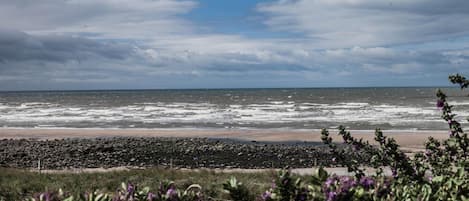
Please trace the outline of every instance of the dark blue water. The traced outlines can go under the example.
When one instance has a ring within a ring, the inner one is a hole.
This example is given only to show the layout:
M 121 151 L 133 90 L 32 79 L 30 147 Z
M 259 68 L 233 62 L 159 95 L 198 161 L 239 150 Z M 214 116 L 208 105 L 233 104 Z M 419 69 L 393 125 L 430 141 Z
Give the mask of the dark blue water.
M 445 130 L 447 125 L 440 118 L 440 112 L 435 106 L 436 98 L 435 94 L 436 88 L 327 88 L 323 89 L 249 89 L 171 90 L 103 91 L 82 91 L 0 92 L 0 125 L 6 127 L 87 128 L 184 128 L 277 129 L 315 129 L 336 127 L 341 124 L 353 129 L 372 129 L 376 128 L 400 130 Z M 460 118 L 469 116 L 469 100 L 467 93 L 455 88 L 444 88 Z

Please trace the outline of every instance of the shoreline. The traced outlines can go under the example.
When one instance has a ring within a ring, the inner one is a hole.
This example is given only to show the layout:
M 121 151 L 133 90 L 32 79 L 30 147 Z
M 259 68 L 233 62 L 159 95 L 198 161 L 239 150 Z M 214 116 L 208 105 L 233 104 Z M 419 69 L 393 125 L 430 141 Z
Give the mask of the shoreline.
M 320 130 L 306 131 L 285 130 L 287 131 L 271 130 L 163 130 L 134 129 L 130 130 L 90 129 L 0 129 L 0 166 L 14 168 L 36 168 L 39 160 L 45 169 L 91 168 L 134 167 L 150 167 L 207 168 L 211 169 L 218 168 L 263 169 L 288 167 L 297 168 L 315 167 L 319 165 L 333 167 L 341 162 L 334 160 L 327 146 L 322 146 L 321 134 Z M 394 138 L 405 153 L 412 154 L 422 150 L 426 139 L 431 136 L 439 140 L 449 138 L 445 131 L 422 131 L 384 132 L 386 136 Z M 366 140 L 373 144 L 377 144 L 374 140 L 374 131 L 351 131 L 353 137 Z M 354 152 L 347 152 L 347 158 L 363 161 L 363 165 L 368 166 L 369 155 Z M 334 138 L 334 142 L 341 143 L 343 138 L 337 134 L 336 130 L 330 130 L 330 135 Z
M 246 141 L 273 142 L 321 142 L 321 129 L 306 130 L 284 129 L 192 129 L 188 128 L 164 129 L 118 129 L 96 128 L 0 128 L 0 139 L 28 139 L 45 140 L 75 138 L 97 138 L 120 137 L 144 137 L 185 138 L 201 138 L 222 139 Z M 395 139 L 402 148 L 415 148 L 420 149 L 424 147 L 424 142 L 431 136 L 438 140 L 448 139 L 447 131 L 407 130 L 383 130 L 384 135 Z M 367 140 L 373 145 L 374 130 L 349 130 L 354 137 Z M 341 137 L 337 135 L 337 129 L 329 129 L 330 134 L 335 142 L 342 142 Z

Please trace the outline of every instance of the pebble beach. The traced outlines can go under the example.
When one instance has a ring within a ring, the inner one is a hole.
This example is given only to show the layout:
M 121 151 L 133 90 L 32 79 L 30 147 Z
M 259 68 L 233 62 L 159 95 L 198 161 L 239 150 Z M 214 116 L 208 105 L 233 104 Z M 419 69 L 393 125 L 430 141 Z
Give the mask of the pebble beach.
M 286 167 L 299 168 L 307 168 L 321 165 L 331 167 L 341 163 L 338 161 L 332 162 L 334 158 L 320 140 L 320 131 L 293 131 L 251 130 L 247 131 L 223 130 L 141 130 L 77 129 L 1 129 L 0 134 L 0 166 L 4 167 L 33 169 L 37 168 L 39 159 L 43 169 L 101 168 L 130 167 L 146 168 L 151 167 L 186 168 L 216 168 L 229 169 L 234 168 L 255 169 L 282 168 Z M 402 147 L 411 151 L 419 151 L 423 146 L 423 141 L 430 136 L 440 140 L 446 138 L 444 132 L 402 132 L 390 131 L 386 132 L 387 136 L 395 138 Z M 351 131 L 355 137 L 370 140 L 374 137 L 372 131 Z M 350 157 L 363 161 L 367 161 L 367 157 L 351 151 Z M 340 142 L 340 137 L 335 135 L 333 130 L 330 131 L 336 142 Z

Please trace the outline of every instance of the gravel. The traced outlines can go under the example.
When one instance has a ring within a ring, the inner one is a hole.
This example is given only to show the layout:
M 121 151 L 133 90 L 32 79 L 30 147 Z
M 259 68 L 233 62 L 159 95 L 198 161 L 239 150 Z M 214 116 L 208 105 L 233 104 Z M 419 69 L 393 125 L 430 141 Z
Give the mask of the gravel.
M 111 138 L 77 139 L 42 140 L 27 139 L 10 139 L 0 140 L 0 167 L 21 168 L 37 168 L 40 159 L 42 169 L 92 168 L 106 168 L 127 166 L 138 167 L 163 167 L 186 168 L 244 168 L 248 169 L 261 168 L 282 168 L 286 167 L 299 168 L 305 168 L 320 165 L 330 167 L 340 163 L 340 161 L 332 161 L 333 156 L 325 146 L 316 143 L 296 142 L 273 143 L 265 142 L 228 140 L 222 139 L 192 138 L 164 138 L 148 137 L 144 138 L 122 137 L 115 137 Z M 353 151 L 350 157 L 362 161 L 367 161 Z

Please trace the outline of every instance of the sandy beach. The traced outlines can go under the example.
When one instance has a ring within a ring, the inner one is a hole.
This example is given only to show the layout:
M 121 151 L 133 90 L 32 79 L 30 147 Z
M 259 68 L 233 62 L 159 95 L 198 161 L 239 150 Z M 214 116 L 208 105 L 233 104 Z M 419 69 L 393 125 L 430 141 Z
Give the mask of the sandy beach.
M 24 129 L 16 129 L 4 128 L 0 130 L 0 139 L 27 139 L 31 138 L 38 139 L 53 139 L 76 138 L 116 137 L 173 137 L 204 138 L 215 138 L 254 141 L 280 142 L 285 141 L 296 141 L 321 142 L 321 130 L 315 130 L 310 131 L 302 130 L 271 130 L 267 129 L 251 130 L 219 129 L 125 129 L 44 129 L 40 128 Z M 386 136 L 394 138 L 404 148 L 414 148 L 418 149 L 423 148 L 425 140 L 430 136 L 440 140 L 448 138 L 447 131 L 409 131 L 387 130 L 383 131 Z M 374 131 L 370 130 L 351 130 L 352 135 L 357 138 L 362 138 L 373 143 Z M 337 130 L 330 130 L 331 135 L 337 142 L 341 142 L 341 137 L 336 134 Z

